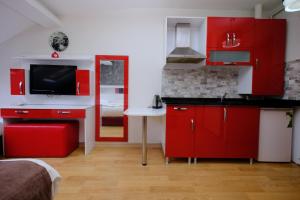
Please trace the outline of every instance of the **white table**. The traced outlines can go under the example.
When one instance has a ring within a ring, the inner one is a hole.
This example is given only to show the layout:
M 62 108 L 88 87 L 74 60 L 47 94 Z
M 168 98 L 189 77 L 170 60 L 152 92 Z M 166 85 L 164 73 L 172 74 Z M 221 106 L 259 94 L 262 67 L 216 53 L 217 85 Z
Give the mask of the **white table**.
M 143 125 L 142 144 L 142 164 L 143 166 L 147 165 L 147 117 L 157 117 L 166 115 L 166 109 L 164 108 L 159 109 L 145 108 L 128 108 L 124 113 L 125 115 L 130 116 L 138 116 L 143 118 Z
M 95 145 L 95 110 L 94 106 L 90 105 L 65 105 L 59 104 L 61 105 L 51 104 L 23 104 L 21 105 L 15 105 L 5 106 L 0 109 L 11 110 L 18 110 L 25 111 L 27 115 L 24 115 L 24 118 L 29 119 L 52 119 L 61 120 L 70 119 L 79 121 L 79 142 L 84 142 L 84 151 L 86 156 L 91 152 Z M 56 113 L 56 109 L 58 113 L 60 110 L 64 111 L 57 115 L 64 115 L 64 117 L 52 118 L 48 116 L 48 111 L 47 114 L 43 114 L 47 111 L 51 110 Z M 72 116 L 72 111 L 84 110 L 84 117 L 77 118 Z M 22 117 L 18 116 L 17 117 L 5 116 L 2 115 L 4 123 L 9 123 L 13 119 L 22 119 Z M 39 115 L 43 117 L 37 117 L 31 114 L 32 110 L 34 113 L 34 110 L 39 110 L 40 114 Z M 5 132 L 4 135 L 5 138 Z

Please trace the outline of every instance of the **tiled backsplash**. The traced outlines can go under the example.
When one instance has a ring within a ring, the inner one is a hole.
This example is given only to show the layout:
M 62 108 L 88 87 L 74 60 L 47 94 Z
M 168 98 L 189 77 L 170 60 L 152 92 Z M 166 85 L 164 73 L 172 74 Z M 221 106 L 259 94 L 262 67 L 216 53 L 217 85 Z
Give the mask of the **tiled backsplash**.
M 300 100 L 300 61 L 294 61 L 296 62 L 291 62 L 286 65 L 285 76 L 285 93 L 283 98 L 285 99 Z
M 218 97 L 222 96 L 225 92 L 228 93 L 227 97 L 234 98 L 240 98 L 241 96 L 237 94 L 238 78 L 238 69 L 230 68 L 218 67 L 220 68 L 211 68 L 189 69 L 164 69 L 162 77 L 162 96 L 171 97 L 189 97 L 212 98 Z M 285 79 L 285 90 L 284 99 L 293 99 L 300 100 L 300 62 L 292 62 L 287 64 L 286 68 Z
M 233 98 L 237 98 L 241 97 L 237 94 L 238 74 L 238 69 L 226 68 L 215 68 L 211 69 L 205 68 L 198 69 L 164 69 L 162 79 L 162 96 L 175 97 L 202 97 L 207 98 L 220 97 L 226 92 L 228 97 Z

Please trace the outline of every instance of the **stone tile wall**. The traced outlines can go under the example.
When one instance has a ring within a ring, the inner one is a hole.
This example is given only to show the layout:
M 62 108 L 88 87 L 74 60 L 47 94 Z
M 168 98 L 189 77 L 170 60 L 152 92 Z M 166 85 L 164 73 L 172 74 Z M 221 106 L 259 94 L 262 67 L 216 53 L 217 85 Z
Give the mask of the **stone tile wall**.
M 162 77 L 162 96 L 175 97 L 192 97 L 213 98 L 222 96 L 226 91 L 228 97 L 233 98 L 237 98 L 241 97 L 237 94 L 238 74 L 238 69 L 226 68 L 201 68 L 199 69 L 164 69 Z
M 285 99 L 300 100 L 300 60 L 292 62 L 291 62 L 286 65 L 285 74 L 285 93 L 283 98 Z
M 209 68 L 206 67 L 198 69 L 164 69 L 162 77 L 162 96 L 173 97 L 190 97 L 209 98 L 213 98 L 222 96 L 225 92 L 228 93 L 227 97 L 234 98 L 241 98 L 241 96 L 237 94 L 238 76 L 238 69 L 232 68 L 221 67 L 217 68 Z M 300 60 L 288 63 L 287 63 L 285 71 L 285 92 L 283 98 L 286 99 L 291 99 L 300 100 Z

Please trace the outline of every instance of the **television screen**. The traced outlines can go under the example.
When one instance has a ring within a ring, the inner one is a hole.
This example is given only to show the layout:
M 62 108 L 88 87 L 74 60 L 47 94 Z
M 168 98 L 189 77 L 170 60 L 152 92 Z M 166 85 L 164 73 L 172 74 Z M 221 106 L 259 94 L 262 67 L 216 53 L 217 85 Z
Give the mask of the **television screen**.
M 30 64 L 30 94 L 43 94 L 66 95 L 76 95 L 76 72 L 77 66 L 57 65 L 44 65 Z

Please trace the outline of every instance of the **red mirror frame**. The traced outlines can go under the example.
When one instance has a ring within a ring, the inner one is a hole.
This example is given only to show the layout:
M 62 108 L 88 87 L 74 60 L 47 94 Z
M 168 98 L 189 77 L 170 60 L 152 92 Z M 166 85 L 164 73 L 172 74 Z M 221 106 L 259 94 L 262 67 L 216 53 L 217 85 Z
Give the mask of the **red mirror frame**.
M 124 122 L 123 137 L 101 137 L 100 130 L 100 61 L 103 60 L 123 60 L 124 62 L 124 112 L 128 107 L 128 69 L 129 57 L 127 56 L 97 55 L 95 57 L 95 96 L 96 94 L 95 103 L 96 107 L 95 114 L 95 126 L 96 128 L 95 133 L 95 137 L 96 141 L 112 141 L 127 142 L 128 140 L 128 116 L 124 115 L 123 124 Z

